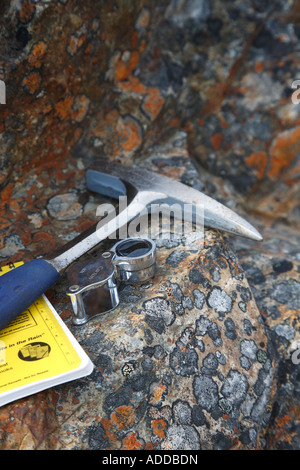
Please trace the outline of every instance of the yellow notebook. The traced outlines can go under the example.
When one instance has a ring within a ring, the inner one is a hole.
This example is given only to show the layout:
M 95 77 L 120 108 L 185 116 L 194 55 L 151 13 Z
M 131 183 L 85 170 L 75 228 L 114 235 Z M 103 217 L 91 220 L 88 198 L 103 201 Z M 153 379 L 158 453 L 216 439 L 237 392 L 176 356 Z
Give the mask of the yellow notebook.
M 67 327 L 46 297 L 42 295 L 34 304 L 15 319 L 5 328 L 0 331 L 0 406 L 18 399 L 59 384 L 80 378 L 90 374 L 94 367 L 90 359 Z M 24 263 L 20 262 L 1 267 L 0 275 Z

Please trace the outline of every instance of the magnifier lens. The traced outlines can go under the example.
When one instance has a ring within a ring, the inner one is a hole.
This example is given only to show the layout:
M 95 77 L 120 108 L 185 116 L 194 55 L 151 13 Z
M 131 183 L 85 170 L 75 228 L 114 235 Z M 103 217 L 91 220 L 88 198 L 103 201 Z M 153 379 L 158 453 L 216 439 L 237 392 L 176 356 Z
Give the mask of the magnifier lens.
M 149 239 L 128 238 L 118 242 L 112 249 L 116 256 L 112 259 L 117 269 L 118 277 L 122 282 L 126 282 L 134 284 L 144 282 L 152 278 L 155 273 L 156 264 L 155 243 Z
M 134 258 L 146 255 L 147 253 L 151 251 L 152 247 L 149 241 L 145 240 L 124 240 L 123 242 L 119 244 L 116 248 L 116 252 L 117 256 L 127 257 Z

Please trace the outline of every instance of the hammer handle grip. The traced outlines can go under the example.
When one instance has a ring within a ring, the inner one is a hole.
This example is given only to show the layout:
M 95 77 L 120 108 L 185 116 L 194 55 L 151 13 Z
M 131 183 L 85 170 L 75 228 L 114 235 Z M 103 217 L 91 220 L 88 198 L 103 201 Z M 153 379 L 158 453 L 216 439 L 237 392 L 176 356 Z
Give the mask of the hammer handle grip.
M 14 319 L 28 308 L 49 288 L 59 279 L 60 275 L 53 266 L 43 259 L 35 259 L 24 264 L 0 276 L 0 330 L 7 326 Z

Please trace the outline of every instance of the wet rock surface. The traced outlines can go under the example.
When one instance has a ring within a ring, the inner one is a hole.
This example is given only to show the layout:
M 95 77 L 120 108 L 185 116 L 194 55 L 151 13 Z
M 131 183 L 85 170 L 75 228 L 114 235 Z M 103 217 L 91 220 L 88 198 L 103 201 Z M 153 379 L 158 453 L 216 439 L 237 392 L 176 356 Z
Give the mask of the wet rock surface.
M 95 223 L 96 207 L 105 200 L 86 191 L 84 170 L 100 156 L 154 170 L 186 183 L 221 201 L 253 223 L 265 237 L 261 244 L 206 229 L 204 244 L 190 236 L 177 240 L 158 240 L 158 270 L 153 282 L 139 287 L 126 286 L 121 293 L 121 305 L 114 311 L 80 328 L 73 327 L 71 306 L 65 293 L 66 277 L 46 294 L 96 365 L 91 376 L 65 384 L 0 408 L 0 441 L 2 449 L 252 449 L 299 449 L 299 312 L 300 308 L 299 199 L 299 105 L 292 102 L 292 83 L 297 77 L 300 20 L 297 1 L 260 2 L 178 1 L 149 2 L 145 0 L 108 2 L 71 0 L 10 2 L 1 3 L 0 77 L 6 84 L 6 105 L 0 104 L 0 214 L 0 264 L 42 256 L 64 244 Z

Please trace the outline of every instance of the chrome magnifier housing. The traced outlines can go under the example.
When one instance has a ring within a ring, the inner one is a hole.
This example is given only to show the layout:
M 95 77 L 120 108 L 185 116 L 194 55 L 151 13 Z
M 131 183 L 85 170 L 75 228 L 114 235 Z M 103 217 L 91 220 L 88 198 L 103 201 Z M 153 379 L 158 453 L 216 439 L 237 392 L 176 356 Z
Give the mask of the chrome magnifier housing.
M 147 282 L 155 275 L 156 261 L 156 245 L 151 239 L 133 238 L 129 238 L 118 241 L 111 250 L 101 253 L 92 259 L 77 263 L 71 266 L 68 272 L 69 287 L 66 292 L 71 301 L 73 309 L 73 324 L 77 325 L 81 325 L 98 315 L 102 315 L 116 308 L 119 304 L 119 287 L 126 283 L 139 284 Z
M 140 284 L 148 281 L 155 275 L 156 265 L 156 246 L 152 239 L 145 238 L 129 238 L 119 241 L 110 249 L 114 254 L 112 262 L 116 267 L 118 281 L 124 283 Z

